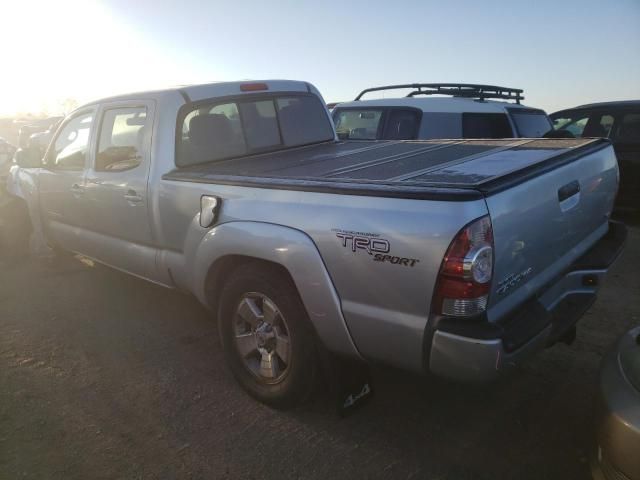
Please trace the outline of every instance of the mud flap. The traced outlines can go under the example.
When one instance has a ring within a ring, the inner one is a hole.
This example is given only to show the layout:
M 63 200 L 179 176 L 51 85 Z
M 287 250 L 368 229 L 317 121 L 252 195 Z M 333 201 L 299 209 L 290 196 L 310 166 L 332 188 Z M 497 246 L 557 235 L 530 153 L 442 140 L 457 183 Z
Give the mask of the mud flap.
M 336 412 L 340 417 L 344 417 L 348 416 L 366 404 L 373 396 L 374 390 L 369 366 L 364 362 L 346 358 L 326 353 L 325 358 L 325 372 L 331 398 L 335 402 Z

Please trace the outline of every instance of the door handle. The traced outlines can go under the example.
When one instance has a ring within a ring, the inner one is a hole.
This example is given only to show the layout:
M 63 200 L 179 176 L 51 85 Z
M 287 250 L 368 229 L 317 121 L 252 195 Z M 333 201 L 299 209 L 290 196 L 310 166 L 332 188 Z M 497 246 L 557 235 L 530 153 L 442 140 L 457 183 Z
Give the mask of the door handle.
M 71 187 L 71 191 L 74 196 L 79 196 L 83 194 L 84 192 L 84 187 L 83 187 L 78 184 L 73 184 Z
M 569 183 L 565 185 L 558 189 L 558 197 L 560 208 L 562 212 L 566 212 L 572 209 L 577 206 L 580 200 L 580 185 L 577 180 Z
M 128 190 L 124 197 L 127 201 L 133 204 L 140 203 L 144 200 L 143 199 L 142 196 L 138 195 L 136 191 L 132 190 Z
M 558 199 L 561 203 L 576 194 L 580 192 L 580 183 L 576 180 L 565 185 L 558 189 Z

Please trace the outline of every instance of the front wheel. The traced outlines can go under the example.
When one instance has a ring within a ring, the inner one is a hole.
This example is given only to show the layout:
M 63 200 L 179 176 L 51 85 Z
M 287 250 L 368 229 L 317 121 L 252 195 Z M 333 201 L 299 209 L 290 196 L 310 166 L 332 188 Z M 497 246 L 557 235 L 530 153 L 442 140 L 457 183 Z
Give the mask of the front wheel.
M 295 288 L 288 276 L 278 268 L 256 263 L 241 265 L 228 279 L 221 294 L 218 322 L 226 360 L 235 378 L 246 391 L 261 402 L 280 408 L 287 408 L 303 402 L 310 394 L 316 378 L 317 356 L 314 336 L 308 317 Z

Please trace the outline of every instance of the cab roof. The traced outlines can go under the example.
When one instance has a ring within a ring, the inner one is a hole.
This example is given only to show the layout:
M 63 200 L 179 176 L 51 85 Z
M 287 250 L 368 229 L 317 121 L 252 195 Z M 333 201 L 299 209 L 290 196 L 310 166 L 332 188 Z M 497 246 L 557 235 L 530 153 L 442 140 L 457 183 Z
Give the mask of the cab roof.
M 130 100 L 153 99 L 168 95 L 180 94 L 187 101 L 197 101 L 211 98 L 253 93 L 258 91 L 275 92 L 311 92 L 322 98 L 318 91 L 314 86 L 307 82 L 291 80 L 243 80 L 245 81 L 217 82 L 180 86 L 175 86 L 162 89 L 135 92 L 108 97 L 93 101 L 82 105 L 79 109 L 99 103 Z M 243 91 L 242 87 L 249 85 L 266 85 L 266 88 Z

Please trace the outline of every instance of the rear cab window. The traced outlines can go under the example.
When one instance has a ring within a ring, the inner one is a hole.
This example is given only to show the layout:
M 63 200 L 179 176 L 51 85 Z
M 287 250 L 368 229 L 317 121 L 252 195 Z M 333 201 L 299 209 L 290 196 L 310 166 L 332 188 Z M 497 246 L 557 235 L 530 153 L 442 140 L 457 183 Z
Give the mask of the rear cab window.
M 227 100 L 212 99 L 189 106 L 179 117 L 176 162 L 177 166 L 185 166 L 271 151 L 330 141 L 334 139 L 334 133 L 330 121 L 320 100 L 314 95 L 284 93 L 258 96 L 245 96 Z
M 509 108 L 508 110 L 516 129 L 519 137 L 526 138 L 538 138 L 542 137 L 548 132 L 554 128 L 545 112 L 543 110 L 519 108 Z

